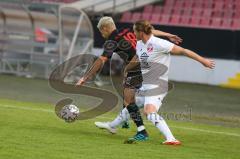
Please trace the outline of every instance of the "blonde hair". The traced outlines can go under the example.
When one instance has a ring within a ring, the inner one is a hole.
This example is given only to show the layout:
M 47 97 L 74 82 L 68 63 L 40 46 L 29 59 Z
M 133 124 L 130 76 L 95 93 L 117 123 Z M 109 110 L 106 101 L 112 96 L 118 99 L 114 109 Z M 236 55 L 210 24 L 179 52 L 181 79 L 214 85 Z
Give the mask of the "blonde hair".
M 112 17 L 105 16 L 101 18 L 98 23 L 97 28 L 100 29 L 105 26 L 110 26 L 116 28 L 115 24 L 112 18 Z
M 137 21 L 134 25 L 134 26 L 136 30 L 136 31 L 140 32 L 139 31 L 143 32 L 148 35 L 151 34 L 153 29 L 154 29 L 150 22 L 146 20 L 141 20 Z

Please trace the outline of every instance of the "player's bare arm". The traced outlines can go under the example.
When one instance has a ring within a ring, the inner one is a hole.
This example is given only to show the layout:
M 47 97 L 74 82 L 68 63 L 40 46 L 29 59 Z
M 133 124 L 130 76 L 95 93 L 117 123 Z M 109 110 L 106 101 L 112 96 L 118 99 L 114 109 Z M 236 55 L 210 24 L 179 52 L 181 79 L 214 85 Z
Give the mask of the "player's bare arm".
M 153 29 L 152 32 L 153 35 L 156 36 L 166 37 L 167 38 L 172 42 L 178 45 L 178 44 L 182 43 L 183 39 L 176 35 L 165 32 L 158 30 Z
M 176 55 L 183 55 L 193 59 L 199 62 L 206 67 L 212 69 L 215 67 L 215 63 L 214 60 L 209 59 L 205 58 L 190 50 L 175 45 L 172 50 L 171 53 L 171 54 Z
M 81 78 L 76 84 L 76 86 L 81 85 L 83 85 L 87 80 L 92 78 L 92 77 L 96 75 L 96 74 L 102 67 L 107 60 L 108 60 L 107 57 L 101 56 L 94 62 L 94 63 L 90 70 L 88 71 L 86 75 L 83 75 L 85 76 Z
M 138 56 L 136 54 L 131 60 L 127 66 L 125 67 L 124 72 L 124 77 L 126 77 L 128 72 L 131 70 L 132 70 L 137 67 L 140 63 L 139 62 Z

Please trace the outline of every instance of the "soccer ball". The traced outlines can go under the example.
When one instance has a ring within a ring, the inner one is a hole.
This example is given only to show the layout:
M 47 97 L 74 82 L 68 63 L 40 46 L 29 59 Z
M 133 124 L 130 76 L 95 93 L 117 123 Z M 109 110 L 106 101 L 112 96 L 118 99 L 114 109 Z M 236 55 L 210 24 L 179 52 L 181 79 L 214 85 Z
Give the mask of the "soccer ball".
M 60 117 L 67 122 L 74 122 L 77 118 L 79 116 L 80 112 L 78 107 L 72 104 L 68 105 L 66 105 L 61 109 L 60 113 Z

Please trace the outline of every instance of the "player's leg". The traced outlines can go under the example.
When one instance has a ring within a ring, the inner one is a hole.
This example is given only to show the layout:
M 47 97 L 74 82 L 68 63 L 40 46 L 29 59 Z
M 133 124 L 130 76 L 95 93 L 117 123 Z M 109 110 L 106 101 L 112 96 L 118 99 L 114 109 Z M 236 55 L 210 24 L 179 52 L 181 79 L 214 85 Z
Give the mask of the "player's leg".
M 123 104 L 123 108 L 114 120 L 109 122 L 95 122 L 95 125 L 99 128 L 103 129 L 107 129 L 108 131 L 112 133 L 116 133 L 117 129 L 118 126 L 122 125 L 123 127 L 123 124 L 125 128 L 129 127 L 128 121 L 129 117 L 129 113 L 125 105 L 126 103 L 125 101 Z M 127 97 L 125 98 L 123 99 L 126 99 L 127 101 L 131 100 Z M 123 91 L 123 95 L 124 97 L 124 93 Z M 134 94 L 135 96 L 135 91 Z
M 163 144 L 170 145 L 179 145 L 181 144 L 180 141 L 176 140 L 168 126 L 165 120 L 157 113 L 159 109 L 162 104 L 162 99 L 163 99 L 165 95 L 161 95 L 157 96 L 147 97 L 145 99 L 144 113 L 147 115 L 147 119 L 153 123 L 159 130 L 164 136 L 166 140 Z
M 122 128 L 125 129 L 129 129 L 130 127 L 130 125 L 128 119 L 122 123 Z M 126 108 L 126 107 L 123 103 L 123 109 Z
M 130 127 L 129 123 L 128 119 L 124 121 L 120 124 L 122 124 L 122 128 L 125 129 L 131 128 Z M 126 107 L 125 103 L 123 103 L 123 111 L 122 109 L 123 112 L 127 111 L 128 116 L 129 114 Z M 124 96 L 124 91 L 123 94 Z M 124 97 L 123 96 L 123 98 L 124 98 Z M 124 102 L 124 99 L 123 100 Z
M 127 108 L 122 109 L 121 111 L 113 121 L 109 122 L 95 122 L 95 125 L 99 128 L 103 129 L 107 129 L 110 132 L 114 134 L 117 132 L 117 127 L 121 125 L 124 122 L 128 120 L 129 116 L 129 114 Z
M 124 107 L 118 115 L 113 121 L 109 122 L 95 122 L 95 125 L 100 128 L 103 128 L 108 130 L 112 133 L 116 133 L 116 128 L 123 123 L 127 121 L 128 121 L 129 112 L 126 106 L 127 105 L 128 107 L 129 103 L 135 103 L 135 97 L 134 99 L 135 93 L 134 89 L 127 89 L 127 92 L 125 87 L 124 89 L 123 95 L 123 97 L 124 95 Z
M 125 88 L 124 91 L 124 103 L 126 106 L 131 118 L 137 127 L 137 133 L 134 137 L 130 138 L 126 141 L 128 142 L 136 141 L 143 141 L 148 139 L 148 134 L 145 128 L 141 114 L 139 108 L 136 103 L 135 100 L 135 90 L 130 88 Z
M 136 140 L 144 140 L 148 139 L 148 135 L 145 129 L 141 115 L 138 107 L 135 102 L 135 92 L 137 87 L 138 89 L 141 85 L 142 80 L 138 78 L 139 77 L 141 77 L 141 75 L 136 78 L 134 79 L 129 76 L 130 80 L 127 82 L 128 81 L 124 80 L 124 90 L 123 94 L 124 98 L 124 105 L 126 106 L 115 120 L 111 122 L 102 124 L 103 123 L 95 123 L 97 127 L 108 129 L 111 133 L 113 128 L 114 130 L 118 125 L 127 120 L 128 119 L 122 116 L 128 114 L 125 112 L 128 112 L 130 116 L 136 125 L 137 127 L 137 133 L 134 137 L 134 140 L 136 136 Z M 135 73 L 130 75 L 133 75 L 140 73 L 138 72 L 133 72 Z
M 120 125 L 121 124 L 122 124 L 122 128 L 126 129 L 130 128 L 129 122 L 128 119 L 130 118 L 125 118 L 125 117 L 122 119 L 126 119 L 121 121 L 119 120 L 122 115 L 126 116 L 125 114 L 128 114 L 127 117 L 129 117 L 129 113 L 128 112 L 125 105 L 129 103 L 124 102 L 126 103 L 123 104 L 123 108 L 119 115 L 115 119 L 112 124 L 112 126 L 116 127 Z M 133 91 L 129 92 L 131 93 L 130 97 L 129 95 L 125 95 L 128 96 L 124 98 L 127 100 L 125 101 L 129 101 L 131 103 L 135 102 L 139 109 L 143 108 L 144 106 L 144 97 L 142 97 L 136 96 L 136 88 L 134 92 Z M 130 99 L 126 99 L 126 98 L 128 98 Z M 125 94 L 127 94 L 126 92 Z M 134 98 L 135 96 L 135 100 Z M 135 94 L 132 94 L 133 93 Z
M 121 111 L 113 121 L 109 122 L 95 122 L 95 125 L 100 128 L 102 129 L 106 129 L 110 132 L 114 134 L 115 132 L 116 134 L 117 129 L 115 129 L 123 123 L 129 120 L 129 113 L 126 107 L 121 110 Z M 136 96 L 135 102 L 139 108 L 140 109 L 144 107 L 144 97 Z

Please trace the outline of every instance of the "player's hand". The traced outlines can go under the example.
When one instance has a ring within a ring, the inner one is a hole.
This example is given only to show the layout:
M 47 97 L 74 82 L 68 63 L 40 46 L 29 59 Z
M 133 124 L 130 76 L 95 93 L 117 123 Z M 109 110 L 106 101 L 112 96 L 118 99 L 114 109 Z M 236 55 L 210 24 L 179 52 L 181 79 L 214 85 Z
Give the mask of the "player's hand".
M 215 65 L 215 61 L 213 60 L 208 59 L 204 59 L 202 62 L 203 65 L 208 68 L 213 69 L 214 69 Z
M 83 77 L 74 85 L 77 86 L 82 86 L 86 81 L 87 80 Z
M 176 35 L 170 34 L 166 37 L 170 40 L 170 41 L 178 45 L 178 44 L 182 43 L 183 39 Z

